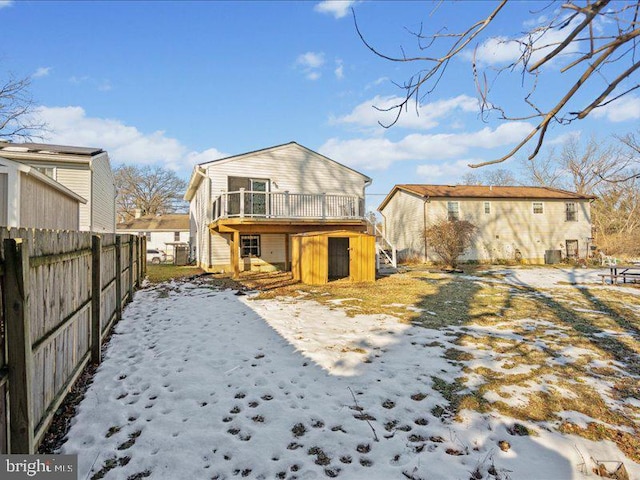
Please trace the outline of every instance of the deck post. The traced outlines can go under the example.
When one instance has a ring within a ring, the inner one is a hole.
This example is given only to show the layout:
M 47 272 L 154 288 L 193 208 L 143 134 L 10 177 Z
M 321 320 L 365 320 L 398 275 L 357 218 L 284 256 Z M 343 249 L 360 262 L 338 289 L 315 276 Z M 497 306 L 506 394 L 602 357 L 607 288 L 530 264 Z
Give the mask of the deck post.
M 288 190 L 287 189 L 284 193 L 285 197 L 285 217 L 289 218 L 291 216 L 290 199 L 290 194 Z
M 239 190 L 240 200 L 239 199 L 240 210 L 239 214 L 240 218 L 244 218 L 245 208 L 245 197 L 244 192 L 245 194 L 245 190 L 244 188 L 240 188 Z
M 323 219 L 326 218 L 327 214 L 327 208 L 326 197 L 326 193 L 322 193 L 321 201 L 322 203 L 322 217 Z
M 235 230 L 232 234 L 230 245 L 231 250 L 230 255 L 233 271 L 233 278 L 238 278 L 240 273 L 239 264 L 240 258 L 239 254 L 240 240 L 240 235 L 239 231 Z

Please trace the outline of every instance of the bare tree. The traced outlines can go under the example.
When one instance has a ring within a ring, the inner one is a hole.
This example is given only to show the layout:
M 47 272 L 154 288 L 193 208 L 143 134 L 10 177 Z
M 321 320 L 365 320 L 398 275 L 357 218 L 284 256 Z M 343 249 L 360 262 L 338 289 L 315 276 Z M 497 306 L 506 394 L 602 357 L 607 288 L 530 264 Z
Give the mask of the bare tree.
M 445 263 L 445 265 L 454 269 L 457 267 L 459 258 L 470 245 L 476 229 L 474 225 L 467 221 L 461 220 L 454 220 L 450 221 L 445 217 L 436 221 L 426 228 L 424 234 L 428 247 L 433 250 L 438 257 Z
M 507 169 L 497 169 L 493 170 L 486 170 L 476 174 L 477 173 L 468 172 L 462 177 L 461 184 L 466 185 L 482 185 L 505 186 L 512 186 L 517 185 L 520 183 L 513 173 L 513 172 Z
M 400 55 L 389 55 L 368 43 L 353 13 L 357 32 L 364 43 L 373 53 L 389 61 L 415 63 L 417 72 L 401 84 L 397 84 L 404 92 L 403 100 L 389 107 L 378 110 L 394 112 L 394 118 L 386 127 L 394 125 L 413 101 L 417 112 L 423 99 L 434 91 L 445 76 L 451 60 L 467 55 L 472 58 L 472 76 L 480 101 L 482 117 L 494 112 L 500 120 L 511 121 L 534 120 L 536 125 L 513 149 L 498 159 L 470 165 L 476 167 L 502 162 L 514 155 L 535 138 L 534 148 L 528 159 L 536 157 L 544 142 L 549 126 L 554 123 L 565 125 L 587 116 L 596 109 L 607 105 L 639 87 L 636 74 L 640 64 L 636 50 L 640 36 L 640 1 L 584 0 L 567 0 L 554 10 L 556 3 L 542 4 L 546 19 L 530 29 L 507 38 L 490 34 L 496 18 L 509 8 L 507 0 L 494 3 L 485 2 L 489 10 L 464 30 L 450 33 L 445 26 L 433 33 L 424 32 L 422 25 L 418 31 L 410 31 L 416 42 L 414 55 L 406 53 L 404 47 Z M 491 100 L 494 90 L 504 90 L 504 85 L 498 84 L 498 76 L 517 74 L 519 87 L 523 88 L 521 110 L 509 112 Z M 519 48 L 519 54 L 516 59 L 498 68 L 480 70 L 483 64 L 478 57 L 479 49 L 490 44 Z M 554 94 L 547 88 L 537 88 L 550 69 L 545 69 L 552 61 L 564 77 L 565 88 Z M 450 8 L 465 8 L 452 2 L 437 2 L 437 9 Z M 521 4 L 513 2 L 514 8 L 522 8 Z M 535 19 L 539 12 L 530 12 Z M 600 87 L 595 81 L 587 82 L 594 79 L 600 80 Z
M 632 176 L 640 164 L 640 156 L 631 154 L 620 147 L 619 143 L 611 145 L 593 137 L 585 144 L 581 143 L 579 137 L 571 137 L 563 144 L 559 153 L 554 149 L 549 150 L 546 155 L 541 155 L 532 159 L 524 159 L 524 165 L 528 182 L 539 185 L 566 189 L 574 191 L 580 194 L 592 194 L 599 195 L 608 188 L 610 183 L 623 183 Z
M 18 79 L 10 75 L 0 86 L 0 139 L 13 140 L 17 139 L 28 140 L 35 138 L 39 138 L 41 133 L 45 129 L 45 125 L 36 119 L 34 113 L 35 105 L 29 93 L 30 81 L 29 77 Z
M 180 203 L 187 185 L 185 181 L 177 177 L 174 172 L 160 167 L 152 167 L 120 166 L 115 171 L 115 175 L 117 194 L 116 202 L 119 221 L 126 221 L 135 216 L 135 210 L 140 209 L 142 214 L 152 215 L 173 213 L 180 209 Z

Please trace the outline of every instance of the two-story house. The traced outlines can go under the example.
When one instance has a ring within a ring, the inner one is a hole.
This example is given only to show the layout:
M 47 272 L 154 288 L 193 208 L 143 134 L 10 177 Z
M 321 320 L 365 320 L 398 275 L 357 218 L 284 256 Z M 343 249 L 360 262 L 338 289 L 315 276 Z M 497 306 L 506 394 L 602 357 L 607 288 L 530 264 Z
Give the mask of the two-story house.
M 184 199 L 190 202 L 191 245 L 195 246 L 197 263 L 206 270 L 231 272 L 236 276 L 244 270 L 291 270 L 291 235 L 306 232 L 345 230 L 362 232 L 366 230 L 364 203 L 365 188 L 372 182 L 369 177 L 292 141 L 286 144 L 203 163 L 195 166 Z
M 432 261 L 437 259 L 427 243 L 424 233 L 426 227 L 444 218 L 451 220 L 467 220 L 477 227 L 472 246 L 461 259 L 482 261 L 509 260 L 519 259 L 532 263 L 543 263 L 549 251 L 560 251 L 564 258 L 585 258 L 592 243 L 591 204 L 595 197 L 547 187 L 513 186 L 422 185 L 412 184 L 395 185 L 378 208 L 383 217 L 386 237 L 397 247 L 399 257 L 405 260 Z
M 54 145 L 35 143 L 20 143 L 0 142 L 0 156 L 31 167 L 49 177 L 87 201 L 79 206 L 79 230 L 111 233 L 115 232 L 116 217 L 115 210 L 115 198 L 116 194 L 114 177 L 107 152 L 99 148 Z
M 26 228 L 31 228 L 65 230 L 79 230 L 79 211 L 80 205 L 86 204 L 86 200 L 38 170 L 34 167 L 0 157 L 0 226 Z

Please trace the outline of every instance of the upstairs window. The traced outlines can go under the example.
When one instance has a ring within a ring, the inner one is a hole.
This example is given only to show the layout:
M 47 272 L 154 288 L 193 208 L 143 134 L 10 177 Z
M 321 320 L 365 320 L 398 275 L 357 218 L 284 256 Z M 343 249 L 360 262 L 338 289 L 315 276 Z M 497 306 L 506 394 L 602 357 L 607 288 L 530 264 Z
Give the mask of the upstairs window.
M 490 214 L 491 212 L 491 203 L 487 201 L 485 202 L 484 203 L 484 213 L 486 214 Z
M 450 221 L 458 221 L 460 218 L 459 206 L 459 202 L 454 201 L 450 201 L 447 203 L 448 219 Z
M 180 240 L 180 232 L 174 232 L 174 240 L 175 242 L 179 242 Z
M 260 235 L 240 235 L 240 241 L 241 257 L 260 257 Z
M 574 202 L 568 202 L 565 204 L 566 220 L 567 221 L 577 221 L 577 204 Z
M 148 243 L 149 242 L 151 241 L 151 232 L 147 232 L 149 231 L 145 232 L 145 236 Z
M 541 202 L 533 202 L 532 205 L 533 210 L 533 214 L 543 214 L 544 212 L 543 203 Z

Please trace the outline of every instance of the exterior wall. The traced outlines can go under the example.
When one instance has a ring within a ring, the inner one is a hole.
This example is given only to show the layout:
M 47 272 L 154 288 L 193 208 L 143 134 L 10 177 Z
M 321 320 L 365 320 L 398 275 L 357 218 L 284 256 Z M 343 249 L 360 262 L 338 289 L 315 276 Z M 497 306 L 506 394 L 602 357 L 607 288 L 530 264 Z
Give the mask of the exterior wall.
M 87 200 L 87 203 L 80 205 L 80 210 L 79 229 L 82 231 L 90 231 L 91 227 L 91 211 L 92 207 L 91 188 L 91 172 L 87 166 L 56 166 L 55 180 Z
M 31 176 L 21 173 L 20 178 L 20 226 L 26 228 L 39 228 L 69 230 L 79 230 L 79 202 L 48 185 Z
M 164 243 L 169 243 L 174 242 L 174 231 L 150 231 L 150 237 L 147 241 L 147 249 L 159 249 L 167 252 L 167 245 Z M 189 237 L 190 235 L 188 231 L 180 231 L 180 238 L 176 241 L 187 243 L 189 242 Z M 137 234 L 144 235 L 149 231 L 141 231 L 139 232 L 131 232 Z
M 447 216 L 447 202 L 452 201 L 459 201 L 460 219 L 469 221 L 477 227 L 476 234 L 471 248 L 460 258 L 464 261 L 473 260 L 486 261 L 513 260 L 518 249 L 524 260 L 534 263 L 544 263 L 545 250 L 562 250 L 562 256 L 566 255 L 566 240 L 578 240 L 579 257 L 585 258 L 587 254 L 587 240 L 591 235 L 591 223 L 590 202 L 586 200 L 540 199 L 476 199 L 451 198 L 447 199 L 430 199 L 426 205 L 426 215 L 427 225 Z M 423 214 L 424 199 L 399 190 L 385 207 L 382 213 L 387 219 L 387 227 L 391 241 L 396 243 L 399 252 L 405 255 L 424 256 L 424 247 L 422 235 L 423 221 L 416 219 L 416 210 Z M 575 202 L 577 206 L 577 221 L 566 221 L 565 206 L 567 202 Z M 543 214 L 533 214 L 533 201 L 543 203 Z M 484 213 L 484 204 L 490 201 L 490 214 Z M 437 259 L 427 247 L 428 261 Z
M 399 261 L 417 260 L 424 261 L 425 257 L 424 227 L 425 223 L 424 200 L 419 196 L 402 191 L 398 191 L 389 201 L 381 213 L 384 218 L 385 235 L 396 248 Z
M 359 174 L 296 145 L 292 144 L 277 149 L 260 152 L 234 160 L 215 162 L 207 167 L 207 174 L 211 179 L 211 200 L 215 199 L 223 191 L 227 190 L 229 176 L 249 177 L 257 179 L 270 179 L 270 191 L 274 192 L 309 193 L 322 193 L 352 195 L 357 195 L 364 199 L 364 178 Z
M 8 207 L 9 209 L 8 200 L 8 173 L 0 173 L 0 226 L 8 226 Z
M 202 268 L 214 271 L 231 271 L 229 244 L 229 236 L 210 233 L 208 227 L 212 220 L 212 201 L 223 192 L 228 190 L 228 176 L 270 180 L 270 192 L 319 193 L 354 195 L 364 199 L 365 179 L 362 175 L 292 143 L 279 148 L 250 154 L 226 161 L 215 162 L 205 167 L 207 177 L 201 181 L 191 201 L 190 210 L 192 227 L 191 236 L 195 238 L 195 245 L 198 265 Z M 285 262 L 284 235 L 269 235 L 261 234 L 261 258 L 241 259 L 241 269 L 267 269 L 282 268 Z
M 92 230 L 96 232 L 115 232 L 116 215 L 115 208 L 115 199 L 116 193 L 114 176 L 112 171 L 107 153 L 103 153 L 91 159 L 91 217 Z

